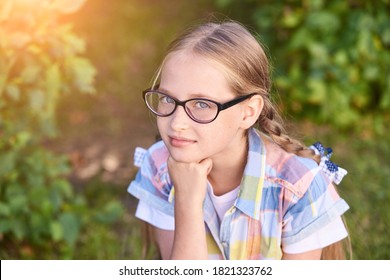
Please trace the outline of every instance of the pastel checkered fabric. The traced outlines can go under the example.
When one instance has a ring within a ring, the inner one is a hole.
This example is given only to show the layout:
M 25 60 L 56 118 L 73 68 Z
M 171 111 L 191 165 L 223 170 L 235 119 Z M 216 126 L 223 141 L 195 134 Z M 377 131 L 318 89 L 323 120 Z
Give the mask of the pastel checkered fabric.
M 330 180 L 313 160 L 296 156 L 286 152 L 278 146 L 260 135 L 256 129 L 250 129 L 249 134 L 249 147 L 248 158 L 238 196 L 233 205 L 227 212 L 221 222 L 207 193 L 204 203 L 204 218 L 207 235 L 208 250 L 210 259 L 280 259 L 282 255 L 282 247 L 297 243 L 323 228 L 343 214 L 349 208 L 346 202 L 340 198 Z M 158 142 L 142 155 L 136 157 L 144 159 L 134 181 L 130 184 L 128 189 L 129 193 L 165 214 L 174 217 L 174 188 L 170 180 L 167 168 L 167 161 L 169 153 L 163 142 Z
M 134 166 L 139 167 L 141 167 L 144 160 L 144 158 L 147 152 L 148 151 L 142 148 L 138 147 L 135 149 L 134 158 Z

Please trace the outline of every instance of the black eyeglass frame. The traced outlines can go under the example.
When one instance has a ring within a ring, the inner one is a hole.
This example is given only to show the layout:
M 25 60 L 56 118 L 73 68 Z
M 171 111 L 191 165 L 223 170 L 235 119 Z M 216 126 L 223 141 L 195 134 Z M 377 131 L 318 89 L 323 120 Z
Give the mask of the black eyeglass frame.
M 201 124 L 205 124 L 213 122 L 218 116 L 220 112 L 244 101 L 259 93 L 253 93 L 237 97 L 229 101 L 224 103 L 220 103 L 206 98 L 193 98 L 183 101 L 181 101 L 163 92 L 157 90 L 147 89 L 143 91 L 143 98 L 145 103 L 151 112 L 158 116 L 163 117 L 167 117 L 173 114 L 176 110 L 178 106 L 182 106 L 187 115 L 194 121 Z M 190 111 L 187 111 L 185 104 L 194 100 L 205 101 L 213 103 L 217 106 L 217 112 L 214 118 L 210 120 L 206 121 L 201 121 L 197 119 L 192 116 Z M 175 106 L 171 113 L 167 114 L 162 114 L 157 112 L 151 108 L 146 100 L 146 95 L 149 93 L 157 93 L 166 96 L 170 98 L 175 102 Z

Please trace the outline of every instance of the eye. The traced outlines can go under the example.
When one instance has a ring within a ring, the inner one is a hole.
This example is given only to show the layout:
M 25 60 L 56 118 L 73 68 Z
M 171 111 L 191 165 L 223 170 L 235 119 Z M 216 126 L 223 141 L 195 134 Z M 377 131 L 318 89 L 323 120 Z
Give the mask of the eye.
M 161 96 L 160 98 L 160 102 L 168 104 L 172 104 L 176 102 L 170 97 L 168 96 Z
M 198 101 L 195 103 L 195 107 L 198 109 L 210 109 L 211 107 L 209 103 L 204 101 Z

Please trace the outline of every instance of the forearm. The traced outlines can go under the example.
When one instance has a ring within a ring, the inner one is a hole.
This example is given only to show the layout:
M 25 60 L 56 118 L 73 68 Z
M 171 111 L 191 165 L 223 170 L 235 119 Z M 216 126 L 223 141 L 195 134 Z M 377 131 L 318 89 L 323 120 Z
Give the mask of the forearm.
M 208 257 L 205 228 L 203 214 L 203 202 L 205 198 L 207 189 L 207 177 L 212 167 L 212 161 L 209 159 L 205 159 L 198 163 L 191 163 L 177 162 L 172 157 L 168 157 L 168 168 L 175 190 L 175 228 L 174 239 L 172 247 L 171 259 L 207 259 Z
M 177 201 L 178 203 L 175 202 L 175 231 L 171 259 L 208 259 L 205 227 L 203 217 L 203 210 L 201 206 L 192 206 L 187 203 Z

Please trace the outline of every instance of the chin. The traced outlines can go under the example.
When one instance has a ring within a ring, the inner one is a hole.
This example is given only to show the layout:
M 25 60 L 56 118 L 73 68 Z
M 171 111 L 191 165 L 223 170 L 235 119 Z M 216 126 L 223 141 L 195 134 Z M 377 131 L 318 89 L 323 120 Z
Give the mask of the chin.
M 200 155 L 195 156 L 186 154 L 185 152 L 181 151 L 175 151 L 171 149 L 169 150 L 170 154 L 170 155 L 175 161 L 180 162 L 187 163 L 191 163 L 195 162 L 197 163 L 201 161 L 202 159 Z

